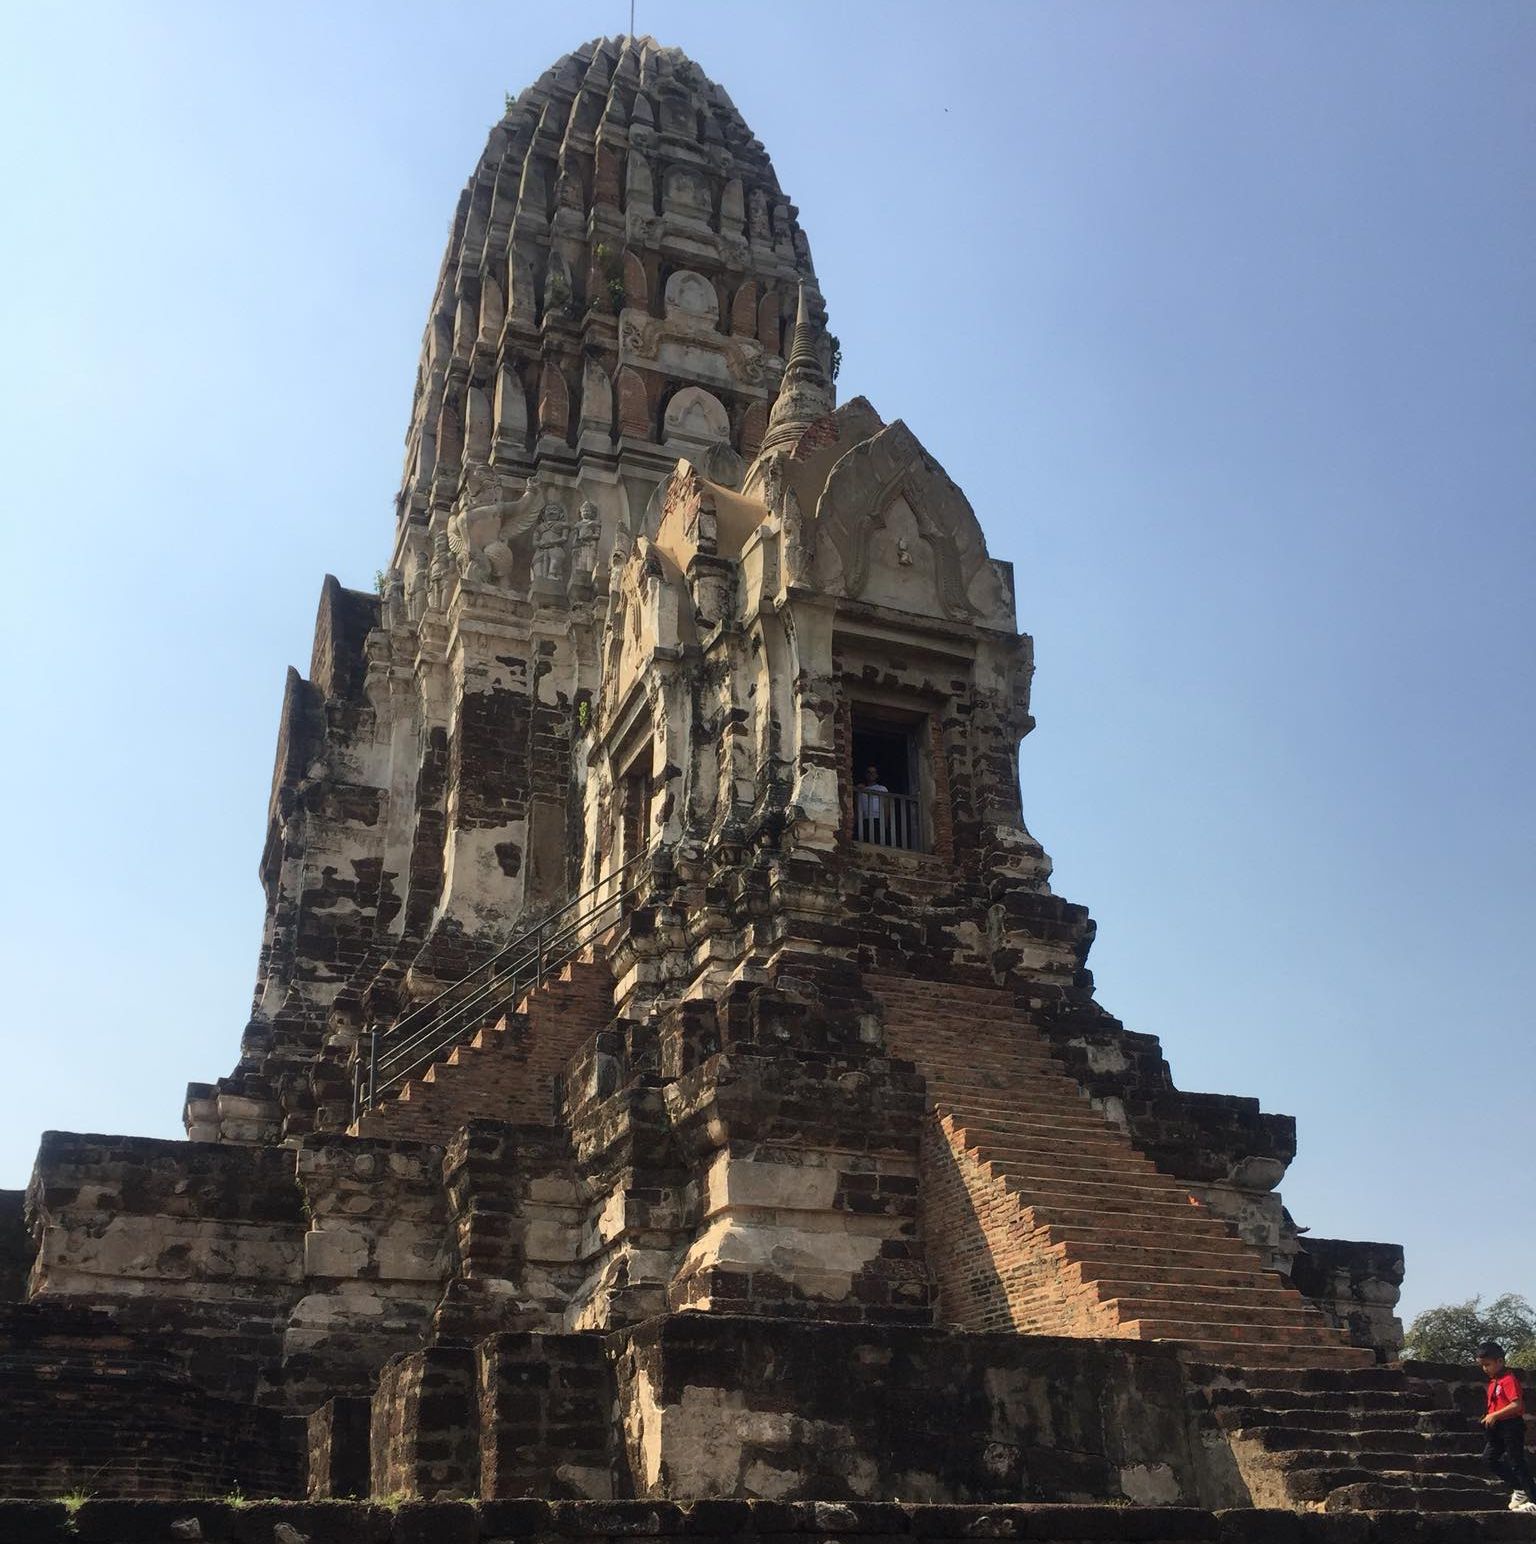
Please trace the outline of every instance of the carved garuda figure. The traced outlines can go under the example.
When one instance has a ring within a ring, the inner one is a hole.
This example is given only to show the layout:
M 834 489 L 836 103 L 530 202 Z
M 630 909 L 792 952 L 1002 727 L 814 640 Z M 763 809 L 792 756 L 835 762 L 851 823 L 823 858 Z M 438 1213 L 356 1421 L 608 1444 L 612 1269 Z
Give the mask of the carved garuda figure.
M 513 562 L 511 543 L 532 528 L 544 499 L 539 480 L 529 478 L 520 497 L 510 498 L 507 482 L 487 466 L 470 467 L 447 527 L 447 540 L 463 578 L 475 582 L 508 582 L 512 578 Z

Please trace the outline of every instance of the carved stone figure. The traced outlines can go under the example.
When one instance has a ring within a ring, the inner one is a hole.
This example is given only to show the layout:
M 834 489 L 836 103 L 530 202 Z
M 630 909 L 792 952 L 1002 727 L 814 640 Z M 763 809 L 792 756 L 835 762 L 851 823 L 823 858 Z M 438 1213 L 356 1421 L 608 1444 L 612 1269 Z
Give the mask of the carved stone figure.
M 406 587 L 406 615 L 411 622 L 419 622 L 428 604 L 429 566 L 423 555 L 418 552 L 415 556 Z M 444 537 L 444 551 L 446 555 L 446 541 Z
M 447 533 L 441 530 L 434 535 L 426 595 L 428 605 L 435 610 L 442 610 L 446 608 L 455 565 Z
M 566 572 L 568 523 L 564 506 L 551 496 L 540 511 L 534 537 L 535 549 L 532 565 L 534 583 L 544 586 L 557 587 L 564 583 Z
M 608 615 L 610 622 L 619 605 L 622 595 L 622 576 L 629 557 L 629 552 L 621 532 L 610 555 L 608 565 Z
M 590 579 L 595 571 L 597 548 L 601 534 L 601 520 L 596 508 L 588 499 L 583 499 L 580 505 L 574 535 L 572 565 L 574 577 Z
M 392 631 L 403 623 L 405 618 L 404 601 L 404 582 L 398 569 L 390 569 L 385 576 L 381 589 L 381 624 L 386 631 Z
M 520 498 L 509 498 L 504 480 L 485 466 L 472 466 L 465 475 L 464 483 L 447 528 L 447 544 L 458 562 L 461 575 L 472 583 L 507 582 L 512 578 L 513 557 L 510 543 L 533 525 L 543 492 L 539 480 L 530 478 Z

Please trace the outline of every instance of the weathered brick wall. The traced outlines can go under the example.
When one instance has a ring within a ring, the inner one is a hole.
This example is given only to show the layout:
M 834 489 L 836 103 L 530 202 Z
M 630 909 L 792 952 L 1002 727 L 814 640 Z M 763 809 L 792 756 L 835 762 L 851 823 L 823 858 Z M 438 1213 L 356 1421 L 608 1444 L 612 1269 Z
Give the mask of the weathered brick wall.
M 34 1289 L 49 1298 L 111 1304 L 129 1323 L 137 1318 L 176 1335 L 186 1371 L 204 1386 L 247 1400 L 274 1373 L 281 1356 L 283 1327 L 302 1280 L 305 1219 L 291 1151 L 49 1132 L 41 1143 L 28 1200 L 40 1234 Z
M 470 1347 L 436 1346 L 394 1358 L 382 1371 L 371 1403 L 371 1494 L 381 1498 L 426 1498 L 478 1495 L 480 1426 L 476 1352 Z
M 662 1073 L 691 1066 L 671 1083 L 666 1102 L 679 1143 L 694 1165 L 701 1201 L 696 1234 L 668 1292 L 671 1307 L 907 1324 L 931 1322 L 930 1289 L 916 1228 L 917 1144 L 922 1098 L 919 1082 L 906 1065 L 891 1061 L 865 1030 L 869 1017 L 836 1005 L 837 972 L 827 969 L 816 996 L 782 970 L 783 987 L 737 986 L 717 1007 L 714 1023 L 696 1013 L 675 1016 L 662 1030 Z M 715 1050 L 705 1055 L 688 1040 L 702 1035 Z
M 603 1339 L 595 1334 L 502 1333 L 485 1339 L 478 1348 L 480 1415 L 480 1495 L 499 1497 L 532 1496 L 550 1499 L 605 1499 L 615 1494 L 615 1462 L 620 1449 L 615 1423 L 616 1382 Z
M 276 1412 L 221 1398 L 190 1380 L 173 1345 L 173 1325 L 163 1325 L 159 1336 L 124 1324 L 118 1315 L 46 1301 L 0 1308 L 0 1496 L 56 1496 L 72 1492 L 126 1496 L 220 1496 L 242 1487 L 254 1494 L 289 1496 L 301 1494 L 302 1458 L 293 1428 Z
M 1134 1142 L 1161 1170 L 1185 1182 L 1250 1241 L 1271 1251 L 1276 1267 L 1284 1264 L 1280 1198 L 1273 1193 L 1297 1150 L 1295 1117 L 1265 1113 L 1256 1099 L 1179 1090 L 1156 1036 L 1129 1031 L 1081 990 L 1041 997 L 1031 1016 L 1056 1055 L 1087 1095 L 1123 1122 Z
M 1406 1519 L 1400 1514 L 1349 1517 L 1250 1510 L 1205 1511 L 1182 1507 L 1031 1505 L 1012 1504 L 932 1507 L 917 1503 L 723 1501 L 669 1503 L 660 1501 L 576 1502 L 510 1500 L 478 1504 L 462 1501 L 408 1503 L 387 1508 L 359 1503 L 271 1503 L 90 1501 L 71 1511 L 58 1502 L 0 1502 L 0 1535 L 10 1544 L 157 1544 L 195 1536 L 206 1544 L 241 1544 L 297 1536 L 323 1544 L 494 1544 L 516 1539 L 538 1544 L 607 1544 L 611 1539 L 760 1539 L 766 1544 L 831 1544 L 850 1538 L 972 1541 L 979 1538 L 1031 1540 L 1046 1544 L 1374 1544 L 1494 1544 L 1498 1541 L 1536 1540 L 1532 1520 L 1494 1512 Z
M 273 1392 L 290 1409 L 306 1413 L 331 1394 L 368 1392 L 379 1367 L 393 1354 L 420 1346 L 431 1334 L 433 1313 L 455 1264 L 443 1185 L 443 1149 L 435 1145 L 323 1135 L 308 1138 L 291 1155 L 309 1226 L 303 1237 L 303 1292 L 294 1303 L 284 1328 L 282 1367 Z
M 1292 1283 L 1332 1321 L 1348 1332 L 1352 1344 L 1374 1350 L 1381 1361 L 1389 1361 L 1401 1357 L 1404 1337 L 1402 1322 L 1395 1313 L 1405 1272 L 1404 1252 L 1400 1245 L 1327 1239 L 1307 1235 L 1300 1238 L 1290 1272 Z
M 439 1338 L 474 1339 L 498 1329 L 558 1327 L 580 1279 L 579 1257 L 585 1216 L 567 1137 L 549 1126 L 516 1125 L 497 1121 L 472 1121 L 448 1142 L 445 1178 L 459 1267 L 436 1314 L 435 1333 Z
M 426 1341 L 453 1257 L 440 1147 L 315 1136 L 294 1149 L 85 1137 L 54 1133 L 45 1137 L 30 1195 L 40 1234 L 37 1298 L 0 1326 L 0 1407 L 19 1413 L 4 1439 L 8 1485 L 35 1493 L 61 1487 L 60 1476 L 122 1494 L 201 1493 L 236 1487 L 289 1495 L 304 1434 L 284 1424 L 284 1412 L 306 1413 L 336 1394 L 368 1391 L 386 1357 Z
M 1153 1500 L 1185 1504 L 1211 1493 L 1187 1386 L 1174 1347 L 831 1323 L 775 1324 L 708 1314 L 673 1316 L 641 1325 L 624 1335 L 618 1365 L 633 1494 L 672 1498 L 753 1494 L 778 1499 L 860 1500 L 894 1496 L 949 1504 L 1017 1500 Z
M 377 595 L 345 588 L 331 574 L 324 578 L 315 629 L 309 678 L 322 697 L 361 700 L 366 670 L 364 643 L 368 633 L 380 623 L 380 601 Z
M 28 1279 L 35 1254 L 35 1248 L 25 1214 L 26 1192 L 21 1190 L 0 1190 L 0 1304 L 21 1301 L 27 1296 Z
M 360 1394 L 331 1398 L 309 1415 L 306 1422 L 308 1495 L 312 1500 L 364 1498 L 370 1494 L 371 1480 L 370 1450 L 371 1398 Z
M 1021 1206 L 1018 1195 L 967 1152 L 952 1123 L 929 1118 L 923 1134 L 920 1180 L 920 1223 L 925 1252 L 936 1283 L 939 1321 L 965 1330 L 990 1331 L 1014 1330 L 1028 1334 L 1114 1336 L 1117 1322 L 1079 1278 L 1063 1269 L 1065 1263 L 1045 1232 Z

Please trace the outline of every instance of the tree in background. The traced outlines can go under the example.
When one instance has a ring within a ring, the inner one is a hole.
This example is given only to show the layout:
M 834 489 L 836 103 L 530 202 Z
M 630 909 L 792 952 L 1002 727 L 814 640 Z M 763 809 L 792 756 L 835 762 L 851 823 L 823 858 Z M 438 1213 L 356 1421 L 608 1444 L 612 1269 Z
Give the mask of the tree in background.
M 1406 1332 L 1405 1356 L 1422 1361 L 1472 1363 L 1479 1344 L 1490 1339 L 1504 1346 L 1511 1365 L 1536 1369 L 1536 1312 L 1522 1295 L 1509 1293 L 1499 1296 L 1484 1308 L 1479 1297 L 1457 1304 L 1447 1304 L 1426 1310 L 1415 1317 Z

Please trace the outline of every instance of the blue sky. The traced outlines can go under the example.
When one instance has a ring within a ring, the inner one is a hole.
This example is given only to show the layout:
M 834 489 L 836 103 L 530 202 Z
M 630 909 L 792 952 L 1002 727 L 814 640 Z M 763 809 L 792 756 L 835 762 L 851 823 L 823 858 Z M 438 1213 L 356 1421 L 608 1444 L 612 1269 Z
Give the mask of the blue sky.
M 637 27 L 683 47 L 731 92 L 802 212 L 845 361 L 840 388 L 907 420 L 970 495 L 997 554 L 1015 563 L 1021 622 L 1037 639 L 1036 717 L 1021 760 L 1027 819 L 1056 861 L 1056 887 L 1095 913 L 1100 998 L 1133 1028 L 1160 1034 L 1181 1087 L 1252 1094 L 1301 1121 L 1286 1202 L 1316 1234 L 1403 1241 L 1410 1251 L 1406 1307 L 1536 1286 L 1531 1214 L 1532 936 L 1536 936 L 1531 581 L 1536 553 L 1536 198 L 1536 8 L 1520 4 L 734 4 L 639 2 Z M 331 4 L 9 6 L 0 19 L 5 464 L 7 736 L 0 1185 L 23 1185 L 43 1127 L 178 1135 L 182 1085 L 229 1071 L 249 1005 L 262 909 L 256 873 L 284 666 L 305 665 L 321 574 L 364 588 L 386 558 L 416 351 L 453 204 L 503 100 L 580 40 L 627 27 L 627 4 Z

